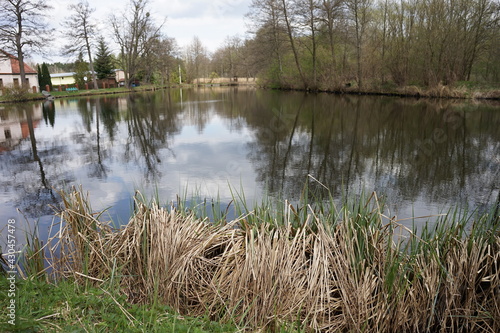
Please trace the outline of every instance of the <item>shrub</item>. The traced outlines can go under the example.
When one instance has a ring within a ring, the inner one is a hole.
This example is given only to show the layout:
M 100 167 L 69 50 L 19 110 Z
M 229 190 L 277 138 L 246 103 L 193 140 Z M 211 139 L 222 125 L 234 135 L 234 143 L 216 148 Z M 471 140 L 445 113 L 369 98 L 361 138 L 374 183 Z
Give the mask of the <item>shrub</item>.
M 22 101 L 27 99 L 29 94 L 29 88 L 27 87 L 17 87 L 7 86 L 3 88 L 3 96 L 8 99 L 14 101 Z

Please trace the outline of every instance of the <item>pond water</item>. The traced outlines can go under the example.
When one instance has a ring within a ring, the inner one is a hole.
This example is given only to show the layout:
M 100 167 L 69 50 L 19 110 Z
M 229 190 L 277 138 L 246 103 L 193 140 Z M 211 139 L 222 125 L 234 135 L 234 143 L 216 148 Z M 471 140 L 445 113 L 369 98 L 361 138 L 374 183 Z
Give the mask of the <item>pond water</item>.
M 338 199 L 344 193 L 376 192 L 388 202 L 388 213 L 399 218 L 437 214 L 455 205 L 468 205 L 473 208 L 487 209 L 499 201 L 500 149 L 500 104 L 347 95 L 314 94 L 260 90 L 238 87 L 215 87 L 211 88 L 174 89 L 143 93 L 73 98 L 42 102 L 0 105 L 0 228 L 4 234 L 7 219 L 38 221 L 40 234 L 45 235 L 52 220 L 52 205 L 59 205 L 59 198 L 55 190 L 81 184 L 89 193 L 93 208 L 99 210 L 110 207 L 109 216 L 123 223 L 129 219 L 135 189 L 149 196 L 156 195 L 166 204 L 178 196 L 197 194 L 201 198 L 216 198 L 225 204 L 230 202 L 233 190 L 244 194 L 249 203 L 259 200 L 264 193 L 294 202 L 298 200 L 307 181 L 318 199 L 328 194 L 323 185 Z

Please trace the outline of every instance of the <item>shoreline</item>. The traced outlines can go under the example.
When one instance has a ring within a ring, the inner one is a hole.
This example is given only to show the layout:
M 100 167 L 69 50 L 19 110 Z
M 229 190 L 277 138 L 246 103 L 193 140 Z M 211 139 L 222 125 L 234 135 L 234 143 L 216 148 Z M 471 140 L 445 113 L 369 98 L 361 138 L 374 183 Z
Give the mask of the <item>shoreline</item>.
M 266 89 L 288 91 L 301 91 L 313 93 L 324 93 L 341 95 L 345 94 L 350 95 L 381 96 L 407 98 L 441 99 L 489 101 L 500 101 L 500 89 L 493 89 L 485 91 L 474 89 L 451 88 L 447 86 L 438 86 L 434 88 L 422 88 L 415 86 L 405 86 L 394 90 L 372 89 L 360 89 L 353 87 L 348 87 L 336 89 L 324 89 L 310 90 L 295 88 L 262 88 Z
M 308 93 L 322 93 L 340 95 L 379 96 L 406 98 L 441 99 L 449 100 L 478 101 L 500 101 L 500 89 L 483 90 L 463 88 L 451 88 L 448 86 L 439 85 L 433 88 L 422 88 L 415 86 L 407 86 L 399 88 L 395 90 L 371 89 L 359 89 L 355 87 L 348 87 L 337 89 L 322 89 L 310 90 L 295 88 L 272 88 L 256 84 L 234 83 L 193 83 L 191 84 L 177 84 L 166 86 L 159 86 L 147 85 L 131 88 L 113 88 L 94 90 L 80 90 L 76 92 L 51 92 L 51 96 L 56 99 L 65 98 L 86 96 L 109 95 L 168 89 L 172 88 L 221 87 L 254 87 L 258 89 L 285 91 L 296 91 Z M 8 100 L 4 99 L 0 95 L 0 103 L 15 103 L 46 100 L 47 98 L 39 93 L 34 94 L 30 93 L 26 98 L 18 100 L 12 99 Z

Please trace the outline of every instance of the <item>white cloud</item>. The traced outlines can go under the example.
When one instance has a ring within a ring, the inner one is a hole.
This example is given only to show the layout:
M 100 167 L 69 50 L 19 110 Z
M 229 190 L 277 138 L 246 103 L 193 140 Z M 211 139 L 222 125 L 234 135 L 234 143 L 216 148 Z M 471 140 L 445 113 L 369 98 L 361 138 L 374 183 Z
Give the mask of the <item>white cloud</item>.
M 248 11 L 251 0 L 172 0 L 168 1 L 160 0 L 150 0 L 148 6 L 152 15 L 158 23 L 166 19 L 163 31 L 167 36 L 175 38 L 180 47 L 188 46 L 196 35 L 208 50 L 212 52 L 222 45 L 226 37 L 237 35 L 243 37 L 246 32 L 244 16 Z M 78 3 L 77 1 L 53 0 L 51 4 L 53 9 L 48 12 L 48 21 L 56 31 L 53 37 L 53 45 L 50 57 L 41 61 L 69 61 L 73 60 L 59 57 L 60 49 L 67 43 L 64 39 L 64 29 L 61 25 L 62 21 L 72 13 L 67 9 L 70 4 Z M 108 23 L 110 14 L 119 16 L 129 4 L 129 0 L 108 0 L 104 2 L 100 0 L 87 0 L 92 8 L 96 8 L 93 17 L 98 23 L 99 29 L 106 39 L 111 41 L 111 29 Z

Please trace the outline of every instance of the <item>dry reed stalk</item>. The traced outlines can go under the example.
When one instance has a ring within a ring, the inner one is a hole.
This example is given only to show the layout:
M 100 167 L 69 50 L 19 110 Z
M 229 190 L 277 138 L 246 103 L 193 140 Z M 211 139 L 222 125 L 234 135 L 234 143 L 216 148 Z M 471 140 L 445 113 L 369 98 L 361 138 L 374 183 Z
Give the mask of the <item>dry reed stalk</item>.
M 479 237 L 450 237 L 445 242 L 438 237 L 423 240 L 410 233 L 408 243 L 419 250 L 412 252 L 395 238 L 396 221 L 384 222 L 377 199 L 353 212 L 345 211 L 335 218 L 316 215 L 312 208 L 300 227 L 293 227 L 291 220 L 280 227 L 263 221 L 260 225 L 251 225 L 242 217 L 224 225 L 214 225 L 193 215 L 136 202 L 136 213 L 124 228 L 113 233 L 96 219 L 81 194 L 75 192 L 65 197 L 66 208 L 61 214 L 66 224 L 60 234 L 61 260 L 53 267 L 65 276 L 72 274 L 79 282 L 87 276 L 90 283 L 110 284 L 113 276 L 131 302 L 148 302 L 157 299 L 188 315 L 208 315 L 215 320 L 230 320 L 245 326 L 274 328 L 285 323 L 300 322 L 303 327 L 317 331 L 331 332 L 344 331 L 383 332 L 409 331 L 422 332 L 461 332 L 478 330 L 493 332 L 500 330 L 500 236 L 495 234 L 489 240 Z M 288 219 L 297 218 L 296 214 L 284 214 Z
M 61 220 L 59 227 L 60 229 L 56 236 L 49 240 L 45 246 L 49 248 L 50 256 L 49 261 L 55 277 L 61 277 L 76 276 L 72 273 L 76 271 L 86 275 L 98 277 L 102 266 L 106 264 L 107 259 L 102 257 L 100 250 L 105 247 L 102 243 L 103 237 L 111 233 L 111 229 L 108 223 L 99 221 L 100 214 L 94 213 L 89 203 L 88 195 L 85 196 L 81 187 L 78 189 L 74 188 L 70 193 L 61 192 L 61 196 L 63 200 L 64 208 L 57 213 Z M 93 267 L 97 267 L 97 271 L 88 271 Z

